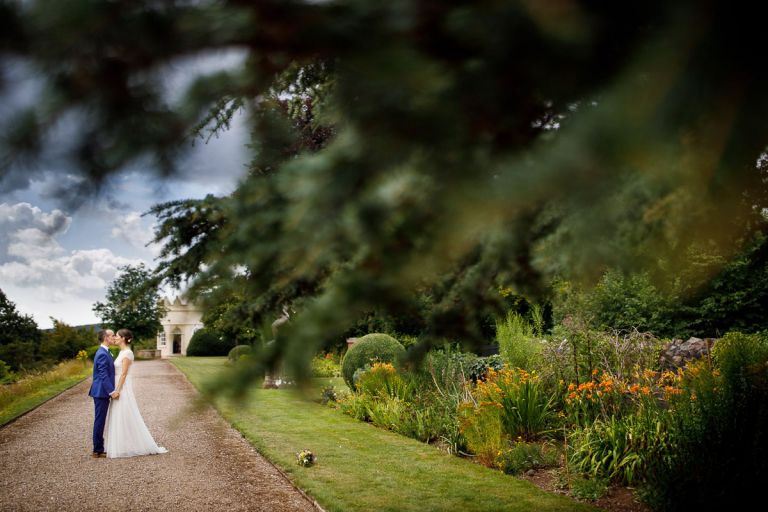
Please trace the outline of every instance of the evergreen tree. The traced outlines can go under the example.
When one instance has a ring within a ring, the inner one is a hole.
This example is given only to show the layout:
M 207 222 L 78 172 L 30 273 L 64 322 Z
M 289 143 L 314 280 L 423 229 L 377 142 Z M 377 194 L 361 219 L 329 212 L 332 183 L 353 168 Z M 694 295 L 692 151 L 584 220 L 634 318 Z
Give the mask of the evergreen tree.
M 704 237 L 718 241 L 728 258 L 738 250 L 732 235 L 749 229 L 744 213 L 765 205 L 765 185 L 755 163 L 765 149 L 768 77 L 758 64 L 768 36 L 757 8 L 704 1 L 609 3 L 453 2 L 419 0 L 314 2 L 273 0 L 254 2 L 83 2 L 74 10 L 69 2 L 36 1 L 2 4 L 1 55 L 26 62 L 46 78 L 45 96 L 10 120 L 2 144 L 9 163 L 38 152 L 45 134 L 69 114 L 85 123 L 73 136 L 72 155 L 87 179 L 77 193 L 137 160 L 151 158 L 163 173 L 173 172 L 176 153 L 185 150 L 193 134 L 209 135 L 226 128 L 239 108 L 248 110 L 253 156 L 249 174 L 230 197 L 159 206 L 162 224 L 157 238 L 169 246 L 171 260 L 155 278 L 191 281 L 194 290 L 227 297 L 234 279 L 244 275 L 244 314 L 253 325 L 289 304 L 297 310 L 266 359 L 274 362 L 282 353 L 296 366 L 306 365 L 313 352 L 372 310 L 394 317 L 413 309 L 417 289 L 433 290 L 423 338 L 427 344 L 447 336 L 481 344 L 489 313 L 501 313 L 500 287 L 535 298 L 554 271 L 578 280 L 595 281 L 607 267 L 640 268 Z M 178 96 L 167 97 L 160 82 L 163 70 L 181 59 L 234 48 L 245 54 L 240 67 L 204 74 Z

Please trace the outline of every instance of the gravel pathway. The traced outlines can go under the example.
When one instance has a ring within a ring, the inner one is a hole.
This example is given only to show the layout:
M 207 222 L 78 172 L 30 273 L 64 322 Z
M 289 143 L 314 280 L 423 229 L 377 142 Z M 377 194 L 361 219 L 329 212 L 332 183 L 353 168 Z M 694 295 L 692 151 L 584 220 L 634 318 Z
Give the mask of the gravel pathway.
M 166 512 L 181 510 L 227 510 L 312 511 L 313 505 L 210 407 L 191 414 L 187 409 L 197 393 L 177 368 L 166 361 L 136 361 L 134 367 L 134 387 L 143 417 L 158 444 L 169 449 L 167 454 L 120 459 L 90 458 L 93 402 L 87 395 L 90 385 L 89 379 L 0 430 L 0 511 L 33 510 L 77 511 L 98 510 L 162 510 Z

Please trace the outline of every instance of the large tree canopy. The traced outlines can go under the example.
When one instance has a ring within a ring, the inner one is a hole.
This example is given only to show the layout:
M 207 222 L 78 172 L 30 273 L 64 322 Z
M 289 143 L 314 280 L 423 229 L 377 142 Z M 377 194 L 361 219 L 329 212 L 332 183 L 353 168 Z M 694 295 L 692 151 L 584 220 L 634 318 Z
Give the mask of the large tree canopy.
M 131 330 L 136 340 L 145 339 L 154 339 L 161 327 L 160 319 L 164 313 L 157 288 L 153 286 L 150 271 L 143 263 L 138 265 L 127 265 L 119 268 L 119 274 L 108 287 L 106 293 L 106 299 L 104 303 L 98 302 L 93 305 L 93 312 L 100 317 L 105 328 L 109 327 L 115 331 L 122 328 L 127 328 Z
M 35 104 L 8 121 L 2 149 L 5 173 L 42 147 L 44 135 L 63 119 L 80 123 L 71 151 L 91 186 L 138 158 L 152 157 L 162 172 L 173 172 L 174 158 L 196 134 L 225 128 L 237 108 L 248 110 L 254 156 L 249 175 L 231 197 L 162 205 L 156 209 L 163 222 L 157 236 L 168 243 L 159 276 L 173 280 L 194 279 L 197 290 L 216 295 L 234 281 L 248 299 L 241 312 L 254 320 L 282 304 L 303 302 L 268 359 L 287 353 L 296 364 L 372 307 L 393 314 L 413 308 L 415 287 L 431 287 L 433 303 L 426 339 L 449 336 L 471 341 L 480 338 L 481 315 L 498 306 L 498 286 L 513 286 L 517 292 L 537 294 L 544 276 L 555 271 L 575 278 L 596 276 L 607 266 L 633 267 L 662 258 L 671 272 L 685 264 L 681 249 L 706 238 L 734 251 L 745 230 L 754 229 L 765 201 L 764 173 L 756 165 L 767 144 L 768 76 L 760 63 L 767 37 L 762 16 L 751 7 L 699 1 L 621 3 L 504 1 L 436 2 L 427 0 L 363 1 L 58 2 L 40 1 L 2 3 L 0 50 L 6 61 L 21 62 L 45 76 L 45 87 Z M 162 74 L 174 61 L 230 49 L 244 54 L 242 67 L 201 76 L 180 96 L 163 93 Z

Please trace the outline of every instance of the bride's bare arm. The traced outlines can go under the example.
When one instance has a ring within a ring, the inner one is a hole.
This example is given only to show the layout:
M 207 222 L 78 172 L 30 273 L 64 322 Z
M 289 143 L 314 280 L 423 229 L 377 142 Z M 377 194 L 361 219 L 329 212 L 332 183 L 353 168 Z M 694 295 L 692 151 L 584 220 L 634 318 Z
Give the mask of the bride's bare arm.
M 132 360 L 126 357 L 122 362 L 122 369 L 121 373 L 116 389 L 117 393 L 119 394 L 123 386 L 132 362 Z

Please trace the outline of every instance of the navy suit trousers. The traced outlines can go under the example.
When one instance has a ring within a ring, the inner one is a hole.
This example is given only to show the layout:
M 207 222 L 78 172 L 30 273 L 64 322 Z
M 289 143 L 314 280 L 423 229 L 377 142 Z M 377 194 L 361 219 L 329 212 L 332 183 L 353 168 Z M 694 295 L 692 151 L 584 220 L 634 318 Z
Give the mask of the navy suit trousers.
M 93 429 L 93 449 L 94 453 L 104 453 L 104 431 L 106 419 L 110 401 L 109 397 L 100 398 L 98 397 L 93 397 L 95 408 L 95 419 Z

